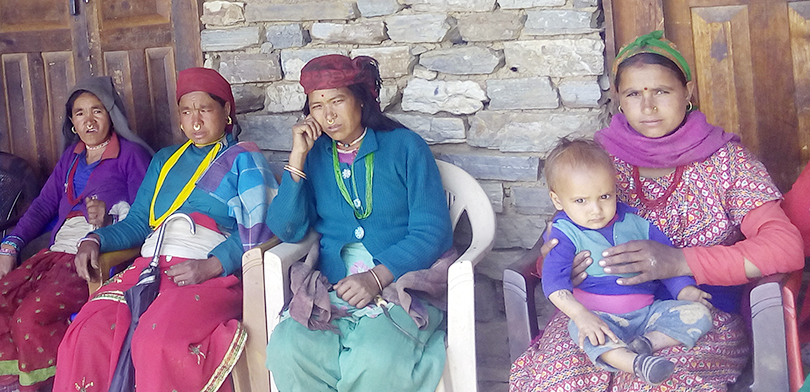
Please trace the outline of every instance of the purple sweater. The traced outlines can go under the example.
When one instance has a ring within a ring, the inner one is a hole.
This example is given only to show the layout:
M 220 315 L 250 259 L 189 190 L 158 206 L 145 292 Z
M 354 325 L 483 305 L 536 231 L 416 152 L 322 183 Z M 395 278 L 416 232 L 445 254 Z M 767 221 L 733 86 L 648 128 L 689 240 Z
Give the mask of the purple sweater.
M 49 243 L 53 244 L 56 233 L 65 221 L 68 214 L 76 204 L 81 204 L 80 209 L 86 218 L 87 213 L 84 203 L 85 198 L 93 195 L 105 202 L 107 210 L 121 200 L 132 204 L 151 158 L 150 154 L 141 146 L 113 133 L 112 137 L 97 167 L 93 170 L 81 195 L 72 204 L 66 194 L 68 172 L 76 156 L 84 151 L 85 147 L 82 142 L 72 145 L 66 149 L 38 196 L 33 201 L 11 234 L 9 239 L 17 243 L 20 249 L 41 234 L 56 216 L 57 220 Z

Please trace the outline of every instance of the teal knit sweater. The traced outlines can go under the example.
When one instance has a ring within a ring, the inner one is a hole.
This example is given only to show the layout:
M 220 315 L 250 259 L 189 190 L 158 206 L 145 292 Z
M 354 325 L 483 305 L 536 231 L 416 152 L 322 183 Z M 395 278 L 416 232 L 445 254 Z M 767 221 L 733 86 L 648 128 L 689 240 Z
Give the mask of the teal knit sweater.
M 369 129 L 355 160 L 355 173 L 358 196 L 365 207 L 365 156 L 374 152 L 373 203 L 371 215 L 362 221 L 355 218 L 353 208 L 344 200 L 337 185 L 332 162 L 332 140 L 324 134 L 315 143 L 306 160 L 304 169 L 308 179 L 295 182 L 285 171 L 278 194 L 271 204 L 269 224 L 272 231 L 285 242 L 299 242 L 311 227 L 321 234 L 319 270 L 334 284 L 346 276 L 346 267 L 340 256 L 341 249 L 348 243 L 361 242 L 372 255 L 376 263 L 385 265 L 397 278 L 410 271 L 428 268 L 452 245 L 452 230 L 439 172 L 431 151 L 423 139 L 408 129 L 401 128 L 391 131 L 379 132 Z M 348 192 L 354 193 L 351 185 Z

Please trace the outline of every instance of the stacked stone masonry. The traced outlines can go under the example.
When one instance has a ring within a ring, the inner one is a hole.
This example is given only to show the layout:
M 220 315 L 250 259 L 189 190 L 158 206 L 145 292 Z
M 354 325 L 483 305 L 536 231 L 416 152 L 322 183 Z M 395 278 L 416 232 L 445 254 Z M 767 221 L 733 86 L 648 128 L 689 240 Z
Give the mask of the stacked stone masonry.
M 207 66 L 218 70 L 233 84 L 244 139 L 257 142 L 275 166 L 285 159 L 291 145 L 290 127 L 300 119 L 305 97 L 298 82 L 301 68 L 312 58 L 331 53 L 377 58 L 383 80 L 381 105 L 386 113 L 427 139 L 436 157 L 459 165 L 478 179 L 489 196 L 497 216 L 497 237 L 494 251 L 477 271 L 489 280 L 500 281 L 502 269 L 536 242 L 553 210 L 542 173 L 543 159 L 560 136 L 589 137 L 607 122 L 604 47 L 601 12 L 595 0 L 255 0 L 233 1 L 204 1 L 201 40 Z M 501 371 L 480 373 L 485 390 L 504 390 L 505 374 Z M 484 329 L 503 327 L 502 320 Z

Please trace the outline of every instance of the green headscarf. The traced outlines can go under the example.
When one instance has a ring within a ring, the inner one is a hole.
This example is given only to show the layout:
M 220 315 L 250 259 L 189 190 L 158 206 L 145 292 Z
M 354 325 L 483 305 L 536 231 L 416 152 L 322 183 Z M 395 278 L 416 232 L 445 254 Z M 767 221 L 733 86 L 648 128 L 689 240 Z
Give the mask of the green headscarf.
M 691 80 L 691 71 L 687 62 L 683 56 L 677 49 L 674 43 L 663 37 L 664 31 L 658 30 L 647 34 L 640 36 L 634 41 L 622 48 L 617 55 L 613 65 L 613 77 L 616 77 L 619 65 L 626 60 L 638 54 L 645 53 L 654 53 L 665 57 L 671 60 L 678 66 L 685 76 L 687 82 Z

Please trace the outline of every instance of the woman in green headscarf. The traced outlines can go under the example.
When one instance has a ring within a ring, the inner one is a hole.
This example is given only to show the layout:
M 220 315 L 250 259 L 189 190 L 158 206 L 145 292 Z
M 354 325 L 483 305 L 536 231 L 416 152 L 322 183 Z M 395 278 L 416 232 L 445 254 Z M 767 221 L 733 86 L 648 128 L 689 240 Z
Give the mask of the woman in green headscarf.
M 513 365 L 510 377 L 510 390 L 517 391 L 726 391 L 728 383 L 735 382 L 748 360 L 750 345 L 740 307 L 745 282 L 757 277 L 800 269 L 803 265 L 801 236 L 780 207 L 781 195 L 762 164 L 740 144 L 739 137 L 707 122 L 706 117 L 691 104 L 693 83 L 687 62 L 670 41 L 658 31 L 640 37 L 620 51 L 613 68 L 614 85 L 620 113 L 613 116 L 610 126 L 596 133 L 595 138 L 612 156 L 617 175 L 617 197 L 663 231 L 675 246 L 671 247 L 651 241 L 633 241 L 609 248 L 601 255 L 577 255 L 573 260 L 572 281 L 582 281 L 579 267 L 597 261 L 607 274 L 637 274 L 628 278 L 610 277 L 620 286 L 679 276 L 693 276 L 701 289 L 711 294 L 713 328 L 690 349 L 681 346 L 665 348 L 656 342 L 654 327 L 647 326 L 639 332 L 651 343 L 630 348 L 637 353 L 652 352 L 675 363 L 675 373 L 659 385 L 645 384 L 630 373 L 610 373 L 591 364 L 576 344 L 567 335 L 568 317 L 555 314 L 540 338 Z M 616 301 L 598 292 L 589 298 L 594 301 Z M 568 246 L 551 240 L 545 247 Z M 655 299 L 670 299 L 660 294 Z

